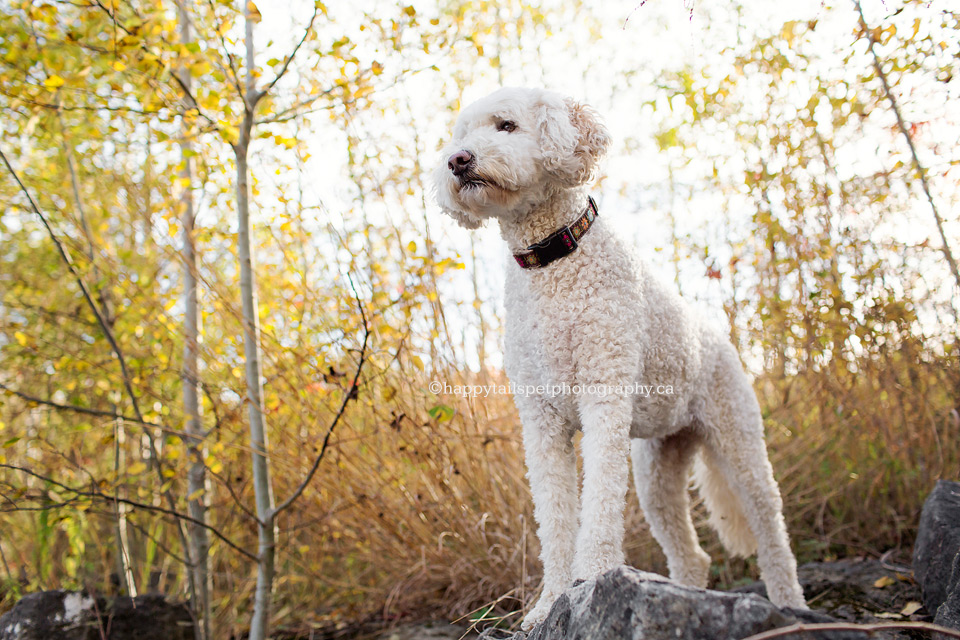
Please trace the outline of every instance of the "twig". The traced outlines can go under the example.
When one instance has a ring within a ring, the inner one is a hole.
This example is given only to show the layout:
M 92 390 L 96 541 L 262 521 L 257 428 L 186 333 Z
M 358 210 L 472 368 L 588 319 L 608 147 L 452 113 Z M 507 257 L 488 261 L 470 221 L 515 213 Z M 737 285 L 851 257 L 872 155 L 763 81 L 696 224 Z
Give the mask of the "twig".
M 142 423 L 143 419 L 136 396 L 133 390 L 125 359 L 99 306 L 93 299 L 91 294 L 70 256 L 63 244 L 54 232 L 46 217 L 39 208 L 5 155 L 0 150 L 0 157 L 19 187 L 35 214 L 39 217 L 49 236 L 55 245 L 60 255 L 80 289 L 86 301 L 94 314 L 101 329 L 108 341 L 120 366 L 124 384 L 138 421 Z
M 170 75 L 188 98 L 190 103 L 197 112 L 200 117 L 206 120 L 216 127 L 216 121 L 214 120 L 200 109 L 196 100 L 189 88 L 177 74 L 174 73 Z M 130 30 L 116 20 L 115 12 L 104 6 L 100 0 L 94 0 L 93 4 L 107 14 L 114 23 L 115 27 L 118 27 L 129 35 L 133 35 Z M 141 51 L 145 53 L 150 53 L 147 48 L 145 43 L 140 41 L 139 46 Z M 162 60 L 157 59 L 155 63 L 162 71 L 166 71 Z
M 256 105 L 279 81 L 284 76 L 297 53 L 311 32 L 313 24 L 318 14 L 318 8 L 315 2 L 314 10 L 309 22 L 302 36 L 286 59 L 282 67 L 273 80 L 263 89 L 256 94 L 253 104 Z
M 110 503 L 119 502 L 138 509 L 160 513 L 173 517 L 180 521 L 188 522 L 207 529 L 215 536 L 234 550 L 252 560 L 257 561 L 256 555 L 244 549 L 229 539 L 215 527 L 176 510 L 155 505 L 140 502 L 121 497 L 115 497 L 96 490 L 86 490 L 73 487 L 25 467 L 3 463 L 0 463 L 0 468 L 21 472 L 72 493 L 77 496 L 100 499 Z M 191 560 L 185 564 L 193 564 Z M 61 503 L 53 506 L 63 506 Z
M 347 405 L 357 391 L 357 384 L 366 359 L 366 351 L 370 333 L 370 329 L 361 300 L 353 281 L 349 274 L 347 276 L 354 294 L 364 327 L 364 336 L 357 367 L 352 383 L 346 391 L 339 410 L 327 430 L 320 450 L 314 461 L 310 470 L 304 479 L 291 495 L 273 510 L 272 516 L 275 516 L 292 505 L 300 496 L 308 485 L 317 471 L 327 450 L 332 433 L 343 415 Z
M 229 70 L 228 74 L 237 92 L 238 96 L 243 97 L 243 92 L 239 78 L 239 71 L 234 65 L 233 59 L 230 54 L 220 22 L 217 16 L 215 6 L 212 0 L 206 0 L 215 24 L 215 31 L 217 32 L 224 57 L 228 65 L 224 66 L 221 61 L 221 67 L 225 70 Z
M 749 636 L 742 640 L 767 640 L 789 636 L 801 633 L 814 632 L 843 631 L 862 632 L 870 635 L 887 630 L 898 629 L 908 629 L 935 632 L 951 638 L 960 638 L 960 631 L 950 629 L 927 622 L 901 622 L 870 624 L 838 623 L 799 623 Z
M 873 63 L 878 76 L 881 81 L 885 95 L 889 102 L 896 118 L 899 129 L 906 141 L 910 150 L 914 168 L 920 179 L 922 187 L 932 211 L 941 240 L 943 253 L 947 261 L 955 281 L 958 291 L 960 291 L 960 272 L 949 245 L 943 226 L 943 221 L 938 211 L 930 190 L 925 170 L 921 164 L 911 135 L 903 119 L 897 102 L 893 94 L 885 73 L 883 72 L 879 56 L 875 49 L 875 39 L 866 24 L 860 1 L 853 0 L 858 12 L 859 24 L 867 39 L 868 47 L 873 59 Z M 955 319 L 958 312 L 954 306 Z
M 245 515 L 251 519 L 257 524 L 262 524 L 261 520 L 248 508 L 244 505 L 239 495 L 238 496 L 228 479 L 223 478 L 221 475 L 212 471 L 209 466 L 205 466 L 206 471 L 226 488 L 235 504 L 241 511 Z
M 137 397 L 133 389 L 130 375 L 122 352 L 99 306 L 93 299 L 84 281 L 63 244 L 54 232 L 47 219 L 34 200 L 3 152 L 0 150 L 0 157 L 30 205 L 35 214 L 39 217 L 49 236 L 81 291 L 85 300 L 94 314 L 101 329 L 108 341 L 120 367 L 124 388 L 129 396 L 131 405 L 138 422 L 142 425 L 145 421 L 139 407 Z M 154 469 L 162 486 L 165 481 L 163 465 L 153 435 L 145 425 L 142 430 L 146 438 Z M 178 521 L 177 529 L 187 557 L 191 557 L 187 535 L 182 523 Z M 176 513 L 176 501 L 168 488 L 161 492 L 168 504 L 171 515 Z M 188 572 L 188 576 L 192 584 L 192 572 Z
M 152 533 L 145 527 L 138 524 L 132 520 L 128 520 L 128 525 L 129 525 L 138 531 L 145 537 L 151 540 L 159 549 L 185 566 L 191 567 L 194 566 L 187 562 L 187 559 L 183 557 L 167 546 L 160 540 L 159 536 Z
M 57 403 L 53 401 L 30 395 L 0 383 L 0 389 L 12 394 L 26 401 L 46 406 L 60 410 L 113 419 L 119 419 L 144 426 L 158 429 L 166 433 L 180 436 L 185 432 L 176 430 L 159 423 L 139 420 L 134 417 L 114 412 L 95 409 L 74 405 Z

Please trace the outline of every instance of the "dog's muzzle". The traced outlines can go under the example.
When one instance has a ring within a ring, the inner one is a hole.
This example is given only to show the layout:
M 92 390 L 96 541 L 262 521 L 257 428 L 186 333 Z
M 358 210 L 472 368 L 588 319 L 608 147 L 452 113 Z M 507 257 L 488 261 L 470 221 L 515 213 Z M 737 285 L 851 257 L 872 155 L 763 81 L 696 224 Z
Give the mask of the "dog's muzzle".
M 476 166 L 476 157 L 469 151 L 465 150 L 461 150 L 449 156 L 448 163 L 448 167 L 453 174 L 458 177 L 461 177 Z

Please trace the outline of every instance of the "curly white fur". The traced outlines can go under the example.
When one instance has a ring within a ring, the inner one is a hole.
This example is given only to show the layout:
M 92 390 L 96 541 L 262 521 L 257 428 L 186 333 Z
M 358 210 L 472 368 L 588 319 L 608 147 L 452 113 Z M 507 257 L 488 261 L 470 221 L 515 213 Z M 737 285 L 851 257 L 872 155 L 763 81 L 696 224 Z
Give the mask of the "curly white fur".
M 577 251 L 541 269 L 525 269 L 509 264 L 506 279 L 505 368 L 514 385 L 596 389 L 597 393 L 554 395 L 516 395 L 541 547 L 544 574 L 542 596 L 523 621 L 525 630 L 543 619 L 557 596 L 576 579 L 589 579 L 623 563 L 624 512 L 630 457 L 641 506 L 651 530 L 666 554 L 671 579 L 705 588 L 710 561 L 699 545 L 689 511 L 688 476 L 698 452 L 696 479 L 724 544 L 738 554 L 758 553 L 758 563 L 771 600 L 779 606 L 806 608 L 782 513 L 782 501 L 766 452 L 760 411 L 749 380 L 722 329 L 711 326 L 634 261 L 602 214 L 582 239 Z M 495 218 L 510 251 L 517 252 L 574 221 L 587 205 L 586 188 L 609 144 L 608 134 L 595 111 L 553 92 L 507 87 L 463 109 L 434 178 L 441 209 L 469 229 Z M 573 433 L 582 428 L 583 494 L 579 499 Z M 651 385 L 662 393 L 600 393 L 601 388 L 629 387 L 635 384 Z

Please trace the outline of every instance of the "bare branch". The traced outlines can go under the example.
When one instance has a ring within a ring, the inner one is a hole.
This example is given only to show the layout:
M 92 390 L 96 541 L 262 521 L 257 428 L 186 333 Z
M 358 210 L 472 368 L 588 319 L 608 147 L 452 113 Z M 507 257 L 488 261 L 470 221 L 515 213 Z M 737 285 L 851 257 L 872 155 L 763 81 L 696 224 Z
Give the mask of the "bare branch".
M 347 274 L 363 323 L 364 333 L 363 342 L 359 354 L 359 361 L 351 385 L 346 391 L 339 410 L 327 430 L 321 448 L 312 465 L 310 470 L 301 483 L 290 496 L 273 510 L 272 518 L 292 505 L 302 494 L 311 481 L 318 469 L 328 447 L 331 436 L 338 423 L 345 411 L 347 404 L 356 395 L 359 377 L 366 360 L 366 351 L 370 334 L 370 330 L 364 308 L 352 278 Z
M 158 429 L 166 433 L 179 436 L 185 433 L 168 427 L 163 424 L 140 420 L 134 417 L 114 412 L 94 409 L 68 404 L 63 404 L 28 394 L 0 383 L 0 388 L 26 401 L 46 406 L 60 410 L 113 419 L 119 419 L 136 424 Z
M 227 62 L 226 68 L 221 63 L 221 66 L 230 78 L 239 97 L 243 99 L 244 94 L 240 84 L 239 73 L 229 53 L 224 35 L 217 18 L 215 6 L 212 0 L 207 0 L 208 6 L 215 21 L 215 30 L 218 35 L 223 54 Z
M 0 468 L 21 472 L 72 493 L 76 496 L 99 499 L 112 503 L 120 502 L 137 509 L 159 513 L 170 516 L 179 521 L 184 521 L 205 528 L 232 549 L 256 562 L 257 557 L 228 538 L 215 527 L 174 509 L 140 502 L 125 498 L 112 496 L 96 490 L 85 490 L 69 486 L 50 477 L 39 473 L 28 468 L 4 463 L 0 463 Z M 191 560 L 184 564 L 193 564 Z
M 286 122 L 299 116 L 333 108 L 333 104 L 320 107 L 312 107 L 320 99 L 329 96 L 342 87 L 335 85 L 305 99 L 297 102 L 270 116 L 255 121 L 255 125 Z M 432 68 L 432 64 L 416 69 L 401 70 L 393 80 L 388 83 L 380 85 L 380 91 L 392 88 L 405 81 L 407 75 L 415 75 Z M 338 104 L 345 107 L 355 105 L 357 101 L 352 99 L 349 100 L 341 100 Z M 357 80 L 372 72 L 372 69 L 363 69 L 357 73 Z
M 94 314 L 101 329 L 108 341 L 120 367 L 124 387 L 129 397 L 137 422 L 143 425 L 145 422 L 132 386 L 131 378 L 122 352 L 99 306 L 93 299 L 82 277 L 73 262 L 66 248 L 54 232 L 47 219 L 34 200 L 3 152 L 0 150 L 0 157 L 29 203 L 33 211 L 40 219 L 82 293 L 85 300 Z M 160 458 L 153 435 L 148 428 L 143 427 L 143 432 L 146 437 L 154 469 L 162 486 L 164 481 L 163 464 Z M 185 552 L 190 556 L 187 536 L 182 523 L 178 523 L 178 530 Z M 162 493 L 172 511 L 175 510 L 176 502 L 169 489 Z
M 882 69 L 879 56 L 875 49 L 876 42 L 871 31 L 866 24 L 860 1 L 854 0 L 858 14 L 860 27 L 868 41 L 868 48 L 872 56 L 875 69 L 878 76 L 881 81 L 885 95 L 888 100 L 895 115 L 899 129 L 906 141 L 910 150 L 914 168 L 920 179 L 923 190 L 926 196 L 935 220 L 942 244 L 942 250 L 953 275 L 958 292 L 960 292 L 960 271 L 951 250 L 944 230 L 942 218 L 938 211 L 930 190 L 925 169 L 920 163 L 913 139 L 902 117 L 897 101 L 893 95 L 886 75 Z M 955 317 L 957 312 L 954 306 Z
M 54 232 L 46 217 L 39 208 L 5 155 L 0 150 L 0 157 L 13 177 L 34 212 L 40 219 L 82 293 L 86 301 L 93 312 L 101 329 L 108 341 L 120 366 L 125 388 L 130 398 L 131 404 L 138 421 L 142 423 L 143 419 L 136 396 L 133 390 L 125 359 L 99 306 L 93 299 L 91 294 L 65 247 Z
M 85 106 L 81 105 L 71 106 L 66 106 L 45 102 L 15 94 L 9 91 L 0 89 L 0 94 L 17 99 L 26 104 L 49 110 L 70 112 L 71 111 L 99 111 L 122 112 L 135 113 L 141 115 L 157 115 L 162 112 L 159 110 L 143 110 L 125 106 L 111 106 L 107 105 Z
M 244 504 L 240 497 L 235 491 L 229 480 L 214 472 L 207 465 L 206 471 L 226 488 L 235 504 L 241 511 L 245 515 L 257 524 L 263 524 L 259 518 L 248 508 Z
M 870 624 L 839 623 L 799 623 L 749 636 L 742 640 L 769 640 L 809 632 L 845 631 L 862 632 L 870 635 L 887 630 L 898 629 L 908 629 L 935 632 L 951 638 L 960 638 L 960 631 L 950 629 L 934 624 L 923 622 L 901 622 Z
M 273 80 L 262 90 L 256 93 L 251 106 L 255 107 L 258 102 L 274 87 L 285 74 L 300 48 L 306 40 L 311 32 L 313 24 L 318 14 L 318 9 L 315 3 L 313 13 L 307 26 L 304 31 L 303 35 L 291 52 L 286 58 L 282 67 Z
M 190 109 L 195 109 L 200 117 L 206 120 L 213 125 L 216 125 L 216 121 L 211 118 L 200 109 L 197 102 L 190 89 L 178 74 L 172 73 L 171 75 L 186 97 Z M 129 35 L 134 35 L 123 24 L 117 22 L 115 12 L 104 6 L 100 0 L 94 0 L 93 4 L 99 8 L 109 16 L 114 23 L 114 27 L 119 28 Z M 165 70 L 162 61 L 158 59 L 154 62 L 161 70 Z M 146 53 L 150 53 L 146 48 L 146 46 L 142 41 L 139 48 Z

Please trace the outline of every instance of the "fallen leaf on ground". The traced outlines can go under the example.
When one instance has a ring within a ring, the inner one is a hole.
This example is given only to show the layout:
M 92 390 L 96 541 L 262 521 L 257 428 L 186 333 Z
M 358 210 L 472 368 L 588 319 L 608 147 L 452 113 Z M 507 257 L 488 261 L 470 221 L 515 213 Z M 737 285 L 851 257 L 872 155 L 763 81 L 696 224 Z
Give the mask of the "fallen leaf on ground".
M 882 589 L 895 583 L 894 579 L 888 576 L 883 576 L 875 581 L 872 585 L 876 588 Z

